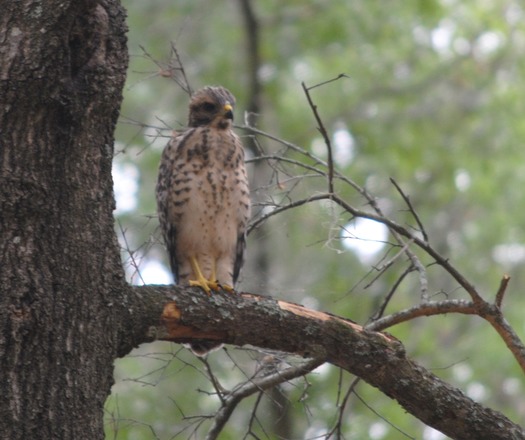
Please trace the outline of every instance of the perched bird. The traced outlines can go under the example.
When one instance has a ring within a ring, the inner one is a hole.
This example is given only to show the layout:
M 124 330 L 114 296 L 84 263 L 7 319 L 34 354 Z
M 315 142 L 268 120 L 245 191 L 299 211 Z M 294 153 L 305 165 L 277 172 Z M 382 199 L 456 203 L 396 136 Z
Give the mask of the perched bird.
M 160 163 L 156 194 L 159 220 L 168 252 L 171 269 L 176 283 L 182 285 L 199 286 L 209 294 L 221 287 L 232 291 L 238 277 L 243 261 L 246 228 L 250 212 L 250 201 L 247 175 L 244 162 L 244 151 L 241 139 L 232 131 L 234 96 L 225 88 L 208 86 L 196 92 L 190 99 L 188 129 L 175 134 L 164 149 Z

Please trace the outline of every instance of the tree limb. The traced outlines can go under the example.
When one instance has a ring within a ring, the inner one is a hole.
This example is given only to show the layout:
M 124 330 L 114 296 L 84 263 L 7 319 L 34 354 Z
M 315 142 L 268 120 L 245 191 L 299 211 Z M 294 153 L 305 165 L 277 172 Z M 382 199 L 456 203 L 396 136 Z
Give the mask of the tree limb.
M 210 339 L 241 346 L 249 344 L 254 346 L 298 354 L 304 357 L 328 362 L 357 376 L 395 400 L 405 409 L 426 424 L 454 438 L 467 439 L 525 439 L 525 431 L 498 412 L 482 406 L 466 396 L 462 391 L 449 385 L 407 357 L 403 346 L 398 340 L 387 334 L 370 331 L 347 319 L 305 308 L 299 305 L 243 292 L 236 294 L 219 293 L 209 297 L 198 289 L 172 286 L 143 286 L 131 288 L 135 297 L 146 298 L 172 298 L 165 301 L 164 310 L 154 332 L 149 331 L 149 338 L 153 333 L 159 339 L 177 342 L 186 342 L 196 339 Z

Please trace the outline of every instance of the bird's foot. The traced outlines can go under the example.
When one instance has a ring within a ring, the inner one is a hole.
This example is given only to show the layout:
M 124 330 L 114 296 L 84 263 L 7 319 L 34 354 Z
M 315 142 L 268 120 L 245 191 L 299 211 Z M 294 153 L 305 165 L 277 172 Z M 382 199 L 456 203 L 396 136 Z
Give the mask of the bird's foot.
M 189 280 L 189 286 L 195 286 L 200 287 L 209 295 L 211 295 L 211 290 L 218 291 L 220 287 L 216 279 L 215 272 L 214 269 L 212 273 L 209 280 L 204 277 L 200 268 L 197 260 L 195 257 L 191 257 L 190 261 L 196 280 Z
M 216 269 L 214 264 L 212 268 L 212 272 L 209 279 L 205 278 L 201 270 L 198 262 L 196 258 L 192 257 L 190 260 L 195 277 L 195 280 L 189 280 L 189 286 L 196 286 L 201 288 L 209 295 L 211 295 L 211 291 L 218 291 L 222 289 L 230 293 L 234 293 L 233 287 L 227 284 L 220 284 L 216 276 Z
M 196 279 L 198 280 L 190 280 L 189 283 L 190 286 L 194 286 L 202 288 L 208 295 L 211 295 L 211 290 L 216 291 L 220 290 L 220 286 L 217 281 L 208 280 L 203 277 L 201 278 Z

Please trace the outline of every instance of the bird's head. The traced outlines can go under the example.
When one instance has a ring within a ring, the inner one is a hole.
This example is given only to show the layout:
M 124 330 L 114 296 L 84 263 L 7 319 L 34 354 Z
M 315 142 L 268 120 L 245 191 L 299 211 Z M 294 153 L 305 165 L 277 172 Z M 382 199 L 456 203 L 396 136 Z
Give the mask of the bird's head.
M 235 98 L 228 90 L 222 87 L 207 86 L 194 93 L 190 101 L 189 110 L 189 119 L 188 126 L 193 127 L 206 126 L 210 125 L 220 129 L 226 129 L 231 127 L 233 120 L 233 111 L 235 104 Z

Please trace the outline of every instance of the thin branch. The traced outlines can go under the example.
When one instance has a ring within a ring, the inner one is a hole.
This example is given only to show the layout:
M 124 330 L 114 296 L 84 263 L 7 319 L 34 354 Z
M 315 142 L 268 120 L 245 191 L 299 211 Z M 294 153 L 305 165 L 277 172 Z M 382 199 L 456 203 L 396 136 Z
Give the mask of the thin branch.
M 402 430 L 397 426 L 391 422 L 385 417 L 383 416 L 372 407 L 354 390 L 353 389 L 353 394 L 360 400 L 363 405 L 380 419 L 381 419 L 401 434 L 405 437 L 412 440 L 416 440 L 415 437 L 410 436 L 410 435 Z
M 406 253 L 406 251 L 413 240 L 411 239 L 409 242 L 404 244 L 403 246 L 394 256 L 384 263 L 379 267 L 374 267 L 377 271 L 382 271 L 386 269 L 395 263 L 395 262 L 402 254 Z
M 325 144 L 327 148 L 328 168 L 328 192 L 333 195 L 334 191 L 333 178 L 334 176 L 334 165 L 333 160 L 332 147 L 330 139 L 327 131 L 317 110 L 317 106 L 313 102 L 309 92 L 310 89 L 306 87 L 305 83 L 302 81 L 302 87 L 308 101 L 318 125 L 318 129 L 322 136 L 324 140 Z
M 264 391 L 259 391 L 258 395 L 254 404 L 250 418 L 248 425 L 248 433 L 246 433 L 255 437 L 255 435 L 253 432 L 253 426 L 254 422 L 258 422 L 262 430 L 264 431 L 264 428 L 257 418 L 256 413 L 261 401 L 263 396 L 264 396 Z
M 328 180 L 333 183 L 333 179 L 336 178 L 349 185 L 361 195 L 368 203 L 376 213 L 378 217 L 374 218 L 370 217 L 364 217 L 379 221 L 386 218 L 376 201 L 365 189 L 354 182 L 352 180 L 333 169 L 333 161 L 332 166 L 333 177 L 328 176 Z M 247 126 L 241 126 L 240 128 L 248 131 L 256 135 L 264 136 L 281 144 L 287 148 L 302 155 L 329 169 L 330 169 L 330 162 L 325 162 L 304 149 L 292 143 L 283 140 L 266 132 Z M 417 269 L 420 276 L 421 296 L 424 301 L 428 301 L 428 283 L 425 269 L 415 254 L 408 248 L 404 251 L 416 269 Z M 383 221 L 384 224 L 389 227 L 393 236 L 401 246 L 405 245 L 404 241 L 400 236 L 398 231 L 390 227 L 388 223 Z M 267 218 L 259 218 L 255 225 L 250 226 L 249 231 L 250 231 Z M 321 198 L 332 199 L 332 193 L 329 191 L 328 195 Z M 413 235 L 407 231 L 407 234 L 401 234 L 409 238 Z M 278 212 L 272 212 L 268 217 Z
M 393 178 L 390 178 L 391 183 L 393 184 L 407 205 L 418 225 L 418 227 L 422 235 L 425 242 L 428 242 L 428 236 L 424 227 L 420 219 L 409 198 Z
M 428 243 L 412 233 L 404 227 L 382 215 L 375 214 L 357 209 L 352 206 L 336 195 L 332 195 L 331 199 L 345 209 L 346 211 L 355 216 L 377 221 L 386 225 L 392 230 L 405 237 L 412 240 L 415 244 L 426 252 L 430 256 L 452 276 L 466 291 L 471 297 L 474 302 L 483 303 L 483 300 L 473 285 L 450 263 L 448 259 L 442 256 Z
M 330 194 L 324 193 L 322 194 L 316 195 L 303 199 L 295 201 L 283 206 L 281 206 L 264 215 L 263 215 L 249 225 L 247 232 L 249 234 L 261 224 L 265 222 L 269 218 L 280 213 L 293 208 L 301 206 L 305 204 L 320 200 L 330 199 Z
M 408 267 L 398 278 L 386 296 L 375 315 L 372 319 L 375 323 L 378 319 L 382 317 L 390 301 L 400 285 L 405 278 L 409 273 L 413 271 L 413 267 Z
M 172 55 L 168 64 L 168 65 L 173 72 L 179 72 L 182 77 L 182 81 L 178 79 L 176 75 L 171 75 L 172 79 L 182 88 L 182 90 L 190 96 L 193 94 L 193 90 L 186 74 L 182 60 L 174 42 L 171 42 L 171 49 Z M 176 64 L 172 63 L 175 58 Z
M 224 393 L 225 395 L 225 391 L 218 381 L 218 380 L 214 374 L 206 358 L 203 358 L 199 356 L 196 357 L 205 365 L 205 366 L 208 376 L 209 379 L 212 384 L 213 387 L 222 404 L 224 404 L 225 400 Z
M 316 359 L 312 359 L 299 366 L 294 366 L 278 372 L 251 380 L 246 382 L 228 395 L 219 411 L 215 414 L 214 422 L 206 437 L 206 440 L 213 440 L 217 438 L 236 407 L 243 399 L 253 394 L 267 389 L 286 381 L 288 381 L 300 376 L 305 375 L 324 363 L 324 360 Z
M 318 164 L 325 166 L 328 170 L 328 163 L 317 157 L 301 147 L 271 134 L 248 125 L 244 125 L 242 126 L 234 126 L 237 128 L 247 131 L 247 132 L 265 137 L 278 143 L 293 151 L 302 155 Z M 361 195 L 365 198 L 368 203 L 373 207 L 377 205 L 375 200 L 366 190 L 346 176 L 338 172 L 334 168 L 334 177 L 337 176 L 342 181 L 349 185 Z
M 501 308 L 503 300 L 508 284 L 510 280 L 510 276 L 506 274 L 502 277 L 498 291 L 496 295 L 495 303 L 498 308 Z
M 330 83 L 338 80 L 342 78 L 349 78 L 351 77 L 344 73 L 341 73 L 336 77 L 322 82 L 309 87 L 308 86 L 308 90 L 311 90 L 318 87 L 323 86 Z
M 327 173 L 323 171 L 317 167 L 309 165 L 299 161 L 282 156 L 273 154 L 275 155 L 263 155 L 251 158 L 246 160 L 245 162 L 248 163 L 256 162 L 264 160 L 267 161 L 272 161 L 288 163 L 292 165 L 312 171 L 313 171 L 321 176 L 327 177 Z
M 439 302 L 431 302 L 423 303 L 405 310 L 397 312 L 367 324 L 365 328 L 369 330 L 380 331 L 403 322 L 409 321 L 417 317 L 439 315 L 450 313 L 457 313 L 471 315 L 476 315 L 484 319 L 495 329 L 511 352 L 522 369 L 525 373 L 525 346 L 515 331 L 506 320 L 497 304 L 492 305 L 484 301 L 480 302 L 459 300 L 448 300 Z
M 520 338 L 504 317 L 499 307 L 495 304 L 492 306 L 487 303 L 478 308 L 479 315 L 491 324 L 494 329 L 496 330 L 516 359 L 525 373 L 525 347 Z
M 341 438 L 341 430 L 343 419 L 344 412 L 349 399 L 352 393 L 354 392 L 355 388 L 361 380 L 358 376 L 352 382 L 349 387 L 340 405 L 338 405 L 338 416 L 337 421 L 335 425 L 330 432 L 328 432 L 325 438 L 328 439 L 330 438 L 337 432 L 336 438 Z
M 139 268 L 140 264 L 135 258 L 135 251 L 132 250 L 126 236 L 126 231 L 123 227 L 120 221 L 117 218 L 117 224 L 118 224 L 122 239 L 124 242 L 125 247 L 124 248 L 127 253 L 128 253 L 131 264 L 135 271 L 136 272 L 130 276 L 131 280 L 135 276 L 133 275 L 138 274 L 140 281 L 144 284 L 146 284 L 142 276 Z
M 418 317 L 425 316 L 441 315 L 449 313 L 456 313 L 474 315 L 479 313 L 473 301 L 457 300 L 446 300 L 446 301 L 423 303 L 401 311 L 392 314 L 376 320 L 366 325 L 365 328 L 369 330 L 380 331 L 393 326 L 413 319 Z

